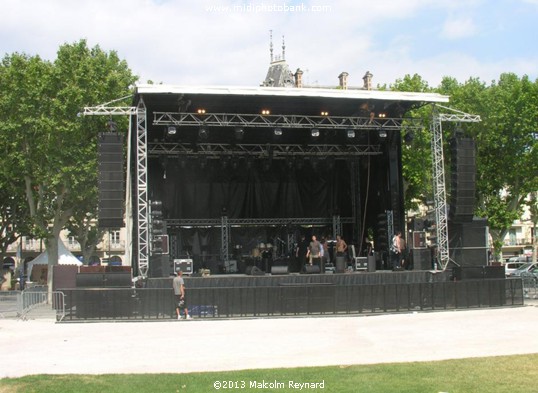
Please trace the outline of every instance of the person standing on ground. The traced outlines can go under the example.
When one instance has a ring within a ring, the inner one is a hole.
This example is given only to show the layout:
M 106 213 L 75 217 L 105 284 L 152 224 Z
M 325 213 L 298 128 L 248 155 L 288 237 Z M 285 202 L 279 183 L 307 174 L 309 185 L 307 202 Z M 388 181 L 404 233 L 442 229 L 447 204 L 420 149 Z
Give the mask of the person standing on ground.
M 192 319 L 192 317 L 188 314 L 188 310 L 186 301 L 185 296 L 185 289 L 184 280 L 182 277 L 182 272 L 183 271 L 179 270 L 176 277 L 174 277 L 173 282 L 173 286 L 176 303 L 176 309 L 177 319 L 180 320 L 181 318 L 181 309 L 183 309 L 185 314 L 185 319 Z

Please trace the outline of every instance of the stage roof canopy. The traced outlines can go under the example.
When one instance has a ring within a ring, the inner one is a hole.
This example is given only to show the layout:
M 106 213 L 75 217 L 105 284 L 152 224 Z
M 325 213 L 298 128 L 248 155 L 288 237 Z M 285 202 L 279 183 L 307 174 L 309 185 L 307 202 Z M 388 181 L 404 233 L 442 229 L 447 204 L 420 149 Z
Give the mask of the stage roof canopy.
M 166 85 L 138 85 L 136 89 L 135 104 L 139 102 L 141 95 L 148 110 L 162 112 L 187 112 L 196 113 L 200 108 L 209 113 L 232 113 L 255 114 L 259 113 L 263 110 L 269 110 L 271 114 L 316 116 L 323 112 L 331 116 L 364 116 L 366 112 L 384 113 L 388 117 L 403 117 L 408 110 L 431 103 L 447 103 L 450 97 L 434 93 L 424 93 L 355 89 L 307 88 L 251 87 L 229 86 L 188 86 Z

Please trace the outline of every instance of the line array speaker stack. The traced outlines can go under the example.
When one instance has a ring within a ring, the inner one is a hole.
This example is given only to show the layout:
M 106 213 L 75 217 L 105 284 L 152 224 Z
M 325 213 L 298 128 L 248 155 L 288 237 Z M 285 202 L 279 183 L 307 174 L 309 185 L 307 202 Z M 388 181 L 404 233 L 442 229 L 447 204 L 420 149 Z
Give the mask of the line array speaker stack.
M 99 196 L 98 211 L 98 226 L 102 228 L 119 228 L 124 226 L 123 215 L 124 217 L 124 179 L 123 156 L 123 146 L 124 138 L 123 134 L 112 132 L 100 133 L 98 139 L 98 172 L 99 176 L 98 187 Z
M 480 218 L 474 218 L 471 222 L 461 223 L 449 222 L 448 229 L 450 258 L 461 266 L 483 266 L 488 264 L 488 248 L 487 244 L 488 232 L 488 224 L 486 219 Z
M 456 137 L 451 140 L 451 189 L 449 219 L 455 222 L 468 222 L 472 221 L 474 215 L 475 201 L 476 175 L 476 164 L 475 143 L 472 138 Z

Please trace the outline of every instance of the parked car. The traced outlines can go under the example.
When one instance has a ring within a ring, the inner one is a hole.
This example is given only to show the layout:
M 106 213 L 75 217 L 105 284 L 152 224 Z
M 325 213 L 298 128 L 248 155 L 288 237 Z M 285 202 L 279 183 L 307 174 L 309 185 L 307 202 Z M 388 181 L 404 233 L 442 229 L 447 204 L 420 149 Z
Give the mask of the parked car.
M 508 276 L 512 275 L 514 271 L 515 271 L 522 266 L 526 264 L 525 262 L 506 262 L 505 264 L 504 262 L 505 271 L 505 275 Z
M 510 274 L 510 277 L 518 277 L 530 274 L 533 274 L 538 273 L 538 262 L 536 263 L 528 262 L 530 263 L 526 263 L 520 267 Z

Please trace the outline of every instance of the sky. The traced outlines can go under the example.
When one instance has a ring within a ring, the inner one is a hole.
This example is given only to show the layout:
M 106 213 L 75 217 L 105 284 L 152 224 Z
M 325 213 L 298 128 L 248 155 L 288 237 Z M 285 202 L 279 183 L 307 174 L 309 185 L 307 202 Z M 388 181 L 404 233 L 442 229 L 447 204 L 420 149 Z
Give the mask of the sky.
M 455 77 L 461 84 L 473 76 L 489 84 L 505 72 L 528 76 L 533 80 L 538 78 L 538 44 L 534 38 L 538 32 L 538 0 L 306 0 L 302 1 L 274 0 L 197 0 L 0 0 L 0 51 L 2 56 L 16 52 L 38 56 L 53 61 L 60 45 L 86 39 L 90 47 L 98 45 L 104 50 L 117 52 L 139 78 L 139 83 L 152 82 L 181 85 L 214 85 L 257 86 L 264 80 L 270 61 L 270 30 L 275 57 L 284 55 L 292 71 L 303 69 L 303 83 L 313 86 L 337 86 L 339 73 L 349 72 L 348 85 L 362 86 L 362 78 L 367 71 L 373 73 L 373 85 L 389 85 L 409 74 L 419 74 L 431 87 L 437 87 L 444 76 Z M 285 52 L 281 49 L 284 36 Z

